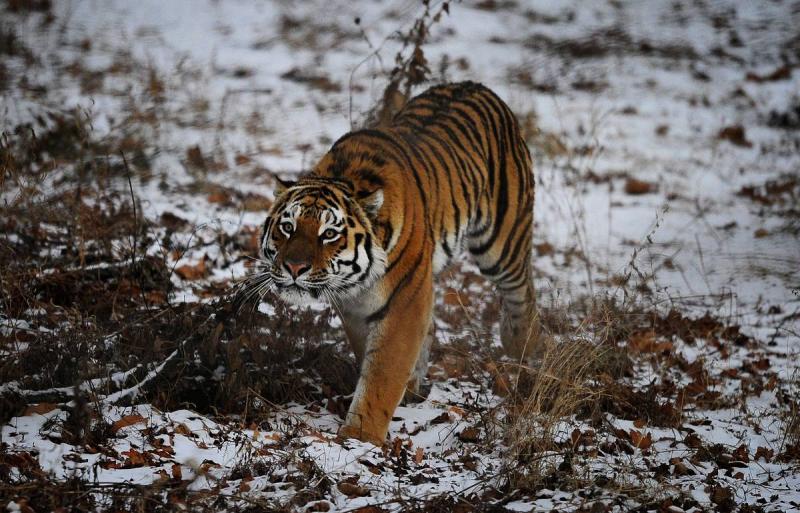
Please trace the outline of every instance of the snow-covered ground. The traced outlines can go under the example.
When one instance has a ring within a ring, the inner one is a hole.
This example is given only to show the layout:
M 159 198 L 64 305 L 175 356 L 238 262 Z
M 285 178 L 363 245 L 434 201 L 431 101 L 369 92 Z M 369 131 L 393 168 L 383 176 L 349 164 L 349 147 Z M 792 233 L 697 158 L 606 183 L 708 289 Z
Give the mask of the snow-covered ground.
M 445 493 L 515 511 L 588 508 L 597 503 L 625 512 L 646 501 L 678 497 L 669 511 L 750 505 L 778 512 L 800 507 L 798 459 L 788 456 L 784 394 L 797 396 L 800 339 L 800 3 L 793 1 L 511 1 L 431 4 L 431 16 L 441 13 L 423 47 L 433 81 L 477 80 L 497 91 L 519 116 L 535 155 L 537 287 L 546 308 L 607 294 L 621 301 L 631 293 L 665 318 L 671 309 L 693 319 L 706 314 L 740 330 L 741 337 L 706 329 L 695 341 L 654 331 L 660 347 L 626 339 L 636 366 L 628 382 L 636 386 L 664 385 L 662 403 L 676 404 L 680 388 L 695 400 L 683 409 L 681 422 L 668 426 L 607 414 L 605 432 L 573 418 L 562 428 L 583 485 L 487 493 L 504 482 L 504 445 L 492 439 L 481 421 L 503 401 L 491 389 L 491 372 L 480 368 L 473 382 L 461 380 L 440 361 L 432 373 L 433 391 L 424 403 L 398 409 L 388 449 L 335 439 L 338 415 L 299 403 L 275 406 L 269 429 L 185 411 L 160 411 L 148 404 L 124 408 L 106 405 L 97 413 L 114 428 L 113 444 L 98 452 L 65 443 L 53 433 L 68 414 L 57 405 L 12 418 L 1 430 L 4 451 L 34 454 L 44 472 L 94 483 L 185 483 L 188 490 L 213 490 L 229 496 L 238 509 L 262 498 L 301 511 L 347 511 L 370 504 L 393 511 Z M 171 240 L 189 249 L 169 254 L 172 276 L 174 302 L 192 303 L 208 297 L 213 283 L 227 284 L 246 274 L 246 251 L 230 255 L 218 241 L 255 232 L 272 197 L 272 173 L 290 176 L 308 169 L 340 135 L 362 124 L 381 95 L 401 40 L 424 9 L 413 1 L 298 2 L 74 0 L 54 3 L 52 19 L 3 11 L 0 25 L 8 24 L 36 58 L 8 54 L 0 83 L 0 129 L 7 133 L 47 111 L 79 110 L 91 123 L 92 138 L 142 140 L 145 165 L 130 177 L 115 176 L 105 185 L 127 199 L 130 190 L 147 219 L 181 218 Z M 492 326 L 474 325 L 493 300 L 490 288 L 466 261 L 441 280 L 441 291 L 460 291 L 458 302 L 443 292 L 437 302 L 448 318 L 437 323 L 437 339 L 443 348 L 477 329 L 485 339 Z M 39 330 L 34 320 L 0 314 L 8 341 L 17 329 Z M 56 191 L 73 168 L 57 161 L 44 186 Z M 148 254 L 161 256 L 165 227 L 157 226 Z M 472 320 L 453 324 L 462 300 L 472 304 Z M 312 491 L 293 485 L 293 474 L 311 472 Z M 26 348 L 19 341 L 1 347 L 6 358 Z M 19 191 L 8 185 L 0 198 L 10 202 Z M 273 305 L 264 303 L 259 311 L 276 316 Z M 9 480 L 22 478 L 13 466 Z M 599 477 L 617 484 L 604 488 Z

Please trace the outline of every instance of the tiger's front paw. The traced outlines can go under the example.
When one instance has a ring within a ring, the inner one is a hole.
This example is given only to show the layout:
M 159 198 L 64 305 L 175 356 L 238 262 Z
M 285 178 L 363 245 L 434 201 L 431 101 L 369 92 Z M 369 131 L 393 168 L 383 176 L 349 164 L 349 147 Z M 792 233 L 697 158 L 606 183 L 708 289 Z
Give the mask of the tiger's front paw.
M 372 434 L 366 431 L 359 426 L 346 425 L 341 426 L 338 432 L 338 436 L 345 438 L 352 438 L 357 439 L 363 442 L 368 442 L 380 447 L 385 443 L 385 434 L 382 438 L 380 435 Z

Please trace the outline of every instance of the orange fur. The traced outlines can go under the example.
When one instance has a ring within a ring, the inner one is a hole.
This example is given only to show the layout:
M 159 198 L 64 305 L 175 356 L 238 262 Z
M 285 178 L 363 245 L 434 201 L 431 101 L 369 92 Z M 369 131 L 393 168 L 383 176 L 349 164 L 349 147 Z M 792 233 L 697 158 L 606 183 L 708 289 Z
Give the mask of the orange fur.
M 427 338 L 432 318 L 434 275 L 466 245 L 482 272 L 496 284 L 505 302 L 500 337 L 509 355 L 522 360 L 533 351 L 538 333 L 530 262 L 534 187 L 530 156 L 513 114 L 495 94 L 481 85 L 468 82 L 435 87 L 411 100 L 388 127 L 353 132 L 342 137 L 308 174 L 280 193 L 263 230 L 262 249 L 268 272 L 278 293 L 291 300 L 301 300 L 304 294 L 324 295 L 340 310 L 346 332 L 361 369 L 357 390 L 340 433 L 379 444 L 384 442 L 391 416 L 408 388 L 413 393 L 424 376 Z M 326 237 L 335 232 L 340 236 L 334 240 Z

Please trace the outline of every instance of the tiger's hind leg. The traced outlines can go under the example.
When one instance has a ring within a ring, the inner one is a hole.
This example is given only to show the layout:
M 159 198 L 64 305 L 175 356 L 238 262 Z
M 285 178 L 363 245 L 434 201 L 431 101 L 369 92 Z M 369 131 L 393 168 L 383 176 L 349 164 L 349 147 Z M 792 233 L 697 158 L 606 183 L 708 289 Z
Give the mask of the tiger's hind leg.
M 469 250 L 482 273 L 494 283 L 502 300 L 502 309 L 500 327 L 500 337 L 506 353 L 517 361 L 523 361 L 537 353 L 540 330 L 535 300 L 531 259 L 532 255 L 532 209 L 525 209 L 516 216 L 509 216 L 500 231 L 504 236 L 498 237 L 490 246 L 476 238 L 469 243 Z

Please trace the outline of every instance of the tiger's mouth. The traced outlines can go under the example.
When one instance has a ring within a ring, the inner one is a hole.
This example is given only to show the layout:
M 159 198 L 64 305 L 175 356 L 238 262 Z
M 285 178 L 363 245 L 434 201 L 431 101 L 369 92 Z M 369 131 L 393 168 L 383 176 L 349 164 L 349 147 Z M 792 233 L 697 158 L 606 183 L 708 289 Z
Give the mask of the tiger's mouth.
M 321 294 L 321 288 L 305 286 L 296 282 L 292 282 L 290 283 L 276 283 L 276 287 L 275 289 L 279 296 L 284 300 L 291 303 L 300 304 L 308 303 L 310 299 L 319 299 Z

